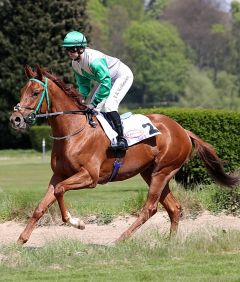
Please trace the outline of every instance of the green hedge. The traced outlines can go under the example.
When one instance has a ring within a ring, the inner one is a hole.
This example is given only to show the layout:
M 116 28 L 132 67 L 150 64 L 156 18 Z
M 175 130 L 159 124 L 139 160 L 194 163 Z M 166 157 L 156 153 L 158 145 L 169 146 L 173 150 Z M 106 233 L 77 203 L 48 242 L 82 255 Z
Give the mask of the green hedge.
M 226 161 L 225 166 L 226 171 L 229 172 L 234 170 L 240 168 L 240 113 L 238 112 L 219 110 L 202 110 L 166 108 L 154 108 L 150 109 L 140 109 L 133 112 L 145 114 L 155 113 L 167 115 L 175 120 L 185 128 L 193 132 L 205 141 L 214 146 L 219 156 L 222 160 Z M 179 171 L 175 179 L 185 185 L 210 182 L 207 172 L 199 158 L 195 157 Z
M 30 139 L 33 150 L 34 149 L 38 151 L 42 151 L 42 141 L 44 137 L 46 144 L 46 150 L 51 150 L 52 146 L 52 139 L 50 138 L 51 132 L 51 128 L 52 127 L 43 125 L 41 126 L 35 126 L 31 127 L 29 135 L 30 135 Z

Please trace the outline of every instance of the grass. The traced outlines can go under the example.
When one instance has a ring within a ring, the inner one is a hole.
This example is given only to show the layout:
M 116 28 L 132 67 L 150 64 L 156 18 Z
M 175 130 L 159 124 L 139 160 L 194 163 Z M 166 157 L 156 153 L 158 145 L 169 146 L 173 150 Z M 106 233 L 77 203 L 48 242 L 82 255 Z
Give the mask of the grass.
M 33 210 L 41 199 L 43 197 L 52 174 L 50 166 L 50 155 L 49 151 L 43 160 L 41 153 L 31 150 L 2 150 L 0 153 L 0 221 L 16 219 L 20 220 L 27 219 L 31 214 Z M 65 199 L 68 207 L 73 214 L 82 216 L 97 215 L 100 223 L 109 223 L 116 215 L 129 213 L 133 214 L 137 213 L 142 206 L 146 198 L 147 190 L 147 186 L 140 176 L 138 176 L 122 182 L 109 183 L 105 185 L 99 185 L 94 189 L 87 189 L 70 191 L 65 194 Z M 191 216 L 199 214 L 202 210 L 207 209 L 214 211 L 219 211 L 219 208 L 213 203 L 213 199 L 219 189 L 216 185 L 201 186 L 191 191 L 187 191 L 173 181 L 171 185 L 174 194 L 183 207 L 185 215 L 191 214 Z M 58 205 L 54 205 L 50 210 L 50 214 L 55 217 L 59 215 Z
M 239 246 L 240 232 L 221 233 L 223 232 L 216 230 L 212 234 L 208 233 L 191 235 L 187 238 L 175 237 L 170 240 L 158 234 L 153 233 L 146 238 L 144 237 L 129 241 L 113 246 L 84 245 L 76 241 L 68 240 L 63 240 L 51 243 L 42 248 L 24 248 L 14 245 L 9 245 L 0 248 L 0 272 L 2 281 L 75 281 L 214 281 L 239 281 L 240 274 L 240 270 L 238 266 L 240 262 L 240 250 Z
M 10 220 L 14 218 L 23 219 L 29 216 L 33 209 L 43 196 L 47 188 L 47 186 L 52 174 L 50 166 L 50 157 L 49 152 L 44 161 L 42 159 L 41 154 L 33 151 L 14 151 L 9 150 L 5 151 L 0 151 L 0 194 L 1 198 L 0 207 L 0 221 Z M 109 219 L 105 219 L 118 214 L 136 211 L 140 204 L 136 200 L 139 194 L 144 199 L 147 192 L 146 185 L 140 177 L 138 177 L 122 182 L 111 183 L 104 185 L 99 185 L 94 189 L 86 189 L 66 192 L 65 199 L 70 210 L 82 216 L 87 216 L 93 214 L 97 214 L 103 217 L 104 222 Z M 59 209 L 53 208 L 54 211 Z
M 130 240 L 114 246 L 85 245 L 73 240 L 61 240 L 52 242 L 41 248 L 22 247 L 15 245 L 0 246 L 0 281 L 126 281 L 182 281 L 186 282 L 199 281 L 223 282 L 228 281 L 240 281 L 240 249 L 239 245 L 240 237 L 240 232 L 224 232 L 220 230 L 212 230 L 211 232 L 194 234 L 182 237 L 178 236 L 171 239 L 156 233 L 146 234 L 141 238 Z M 43 161 L 41 154 L 33 151 L 11 151 L 0 151 L 0 220 L 18 219 L 22 220 L 27 218 L 43 195 L 51 175 L 49 153 Z M 114 216 L 123 213 L 136 213 L 142 205 L 147 193 L 146 185 L 140 177 L 136 177 L 123 182 L 112 183 L 89 190 L 69 191 L 65 197 L 68 205 L 76 213 L 80 215 L 98 215 L 98 224 L 108 224 Z M 200 212 L 204 209 L 213 207 L 211 198 L 218 188 L 214 185 L 200 187 L 192 191 L 187 191 L 172 181 L 174 195 L 182 205 L 186 213 L 194 215 Z M 57 206 L 52 212 L 59 214 Z

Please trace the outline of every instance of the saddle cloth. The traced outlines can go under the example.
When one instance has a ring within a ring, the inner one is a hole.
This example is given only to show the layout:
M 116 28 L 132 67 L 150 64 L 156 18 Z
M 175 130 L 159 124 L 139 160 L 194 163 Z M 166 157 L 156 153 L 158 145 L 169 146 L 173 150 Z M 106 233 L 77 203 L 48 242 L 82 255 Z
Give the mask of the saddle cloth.
M 159 130 L 153 125 L 149 118 L 143 115 L 139 114 L 133 114 L 129 112 L 124 114 L 120 116 L 122 121 L 124 137 L 127 141 L 129 147 L 145 139 L 152 137 L 156 135 L 161 134 Z M 115 144 L 117 143 L 117 139 L 116 138 L 118 134 L 117 133 L 111 126 L 101 113 L 99 112 L 96 116 L 102 127 L 105 133 L 111 142 L 111 144 Z

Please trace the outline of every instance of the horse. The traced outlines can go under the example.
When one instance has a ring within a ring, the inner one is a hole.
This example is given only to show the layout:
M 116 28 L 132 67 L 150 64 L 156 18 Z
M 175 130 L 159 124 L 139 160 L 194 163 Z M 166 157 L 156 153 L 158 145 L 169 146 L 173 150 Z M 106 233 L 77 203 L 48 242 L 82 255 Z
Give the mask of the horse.
M 18 243 L 23 244 L 27 242 L 37 222 L 56 200 L 59 206 L 63 222 L 80 229 L 84 228 L 84 222 L 78 218 L 72 217 L 65 205 L 64 198 L 64 193 L 70 190 L 93 188 L 98 184 L 103 184 L 108 182 L 111 176 L 117 153 L 109 149 L 110 142 L 95 116 L 89 115 L 88 107 L 81 102 L 76 103 L 75 96 L 80 97 L 76 90 L 70 87 L 54 74 L 38 66 L 35 71 L 29 66 L 25 66 L 25 72 L 28 80 L 21 90 L 20 103 L 15 107 L 10 117 L 10 122 L 15 129 L 21 130 L 25 128 L 27 124 L 31 125 L 37 117 L 46 116 L 54 137 L 51 156 L 51 166 L 53 174 L 50 180 L 46 194 L 35 209 L 25 228 L 18 238 Z M 176 234 L 182 211 L 181 206 L 171 192 L 169 183 L 179 170 L 190 158 L 194 150 L 205 165 L 206 169 L 214 180 L 223 186 L 232 187 L 240 183 L 240 177 L 232 174 L 227 174 L 224 170 L 222 161 L 218 156 L 213 146 L 207 143 L 191 132 L 185 129 L 173 119 L 161 114 L 150 114 L 146 115 L 161 133 L 153 137 L 144 140 L 132 146 L 122 153 L 122 165 L 112 181 L 122 181 L 140 174 L 149 187 L 146 200 L 135 221 L 117 240 L 117 242 L 126 240 L 142 225 L 157 212 L 158 204 L 162 204 L 166 210 L 170 219 L 170 234 Z M 92 124 L 88 121 L 92 120 Z

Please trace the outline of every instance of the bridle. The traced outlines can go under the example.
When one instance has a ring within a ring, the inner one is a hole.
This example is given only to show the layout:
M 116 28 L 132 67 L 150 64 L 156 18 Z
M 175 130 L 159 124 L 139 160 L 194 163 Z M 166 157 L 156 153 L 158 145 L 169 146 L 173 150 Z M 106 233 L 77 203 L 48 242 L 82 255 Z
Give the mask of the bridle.
M 75 135 L 79 133 L 85 129 L 87 123 L 89 123 L 92 127 L 96 127 L 96 123 L 93 119 L 93 115 L 97 113 L 93 110 L 88 108 L 81 110 L 72 110 L 60 112 L 49 112 L 50 110 L 50 105 L 51 105 L 48 92 L 48 78 L 45 78 L 45 82 L 42 81 L 31 77 L 30 81 L 34 81 L 38 83 L 44 87 L 41 97 L 36 107 L 36 108 L 29 107 L 25 106 L 21 106 L 19 102 L 15 107 L 14 105 L 14 111 L 17 112 L 22 110 L 20 109 L 26 109 L 34 111 L 32 112 L 25 117 L 23 117 L 25 122 L 29 125 L 34 125 L 38 117 L 39 118 L 45 117 L 45 118 L 67 114 L 72 114 L 83 113 L 86 117 L 86 122 L 82 128 L 75 132 L 71 134 L 64 136 L 61 137 L 51 136 L 50 137 L 56 140 L 69 139 L 70 137 Z M 47 109 L 46 113 L 39 113 L 39 109 L 40 109 L 44 101 L 45 99 L 47 104 Z
M 30 107 L 22 106 L 21 107 L 20 103 L 18 104 L 14 107 L 14 111 L 19 111 L 22 109 L 34 110 L 32 112 L 25 117 L 24 116 L 24 121 L 29 125 L 33 125 L 36 121 L 37 118 L 40 117 L 38 113 L 38 112 L 41 107 L 44 100 L 45 99 L 47 103 L 47 110 L 46 114 L 48 114 L 48 112 L 50 109 L 50 101 L 48 91 L 48 78 L 45 78 L 45 83 L 37 79 L 33 78 L 31 78 L 30 81 L 34 81 L 38 83 L 44 87 L 41 97 L 35 109 Z

